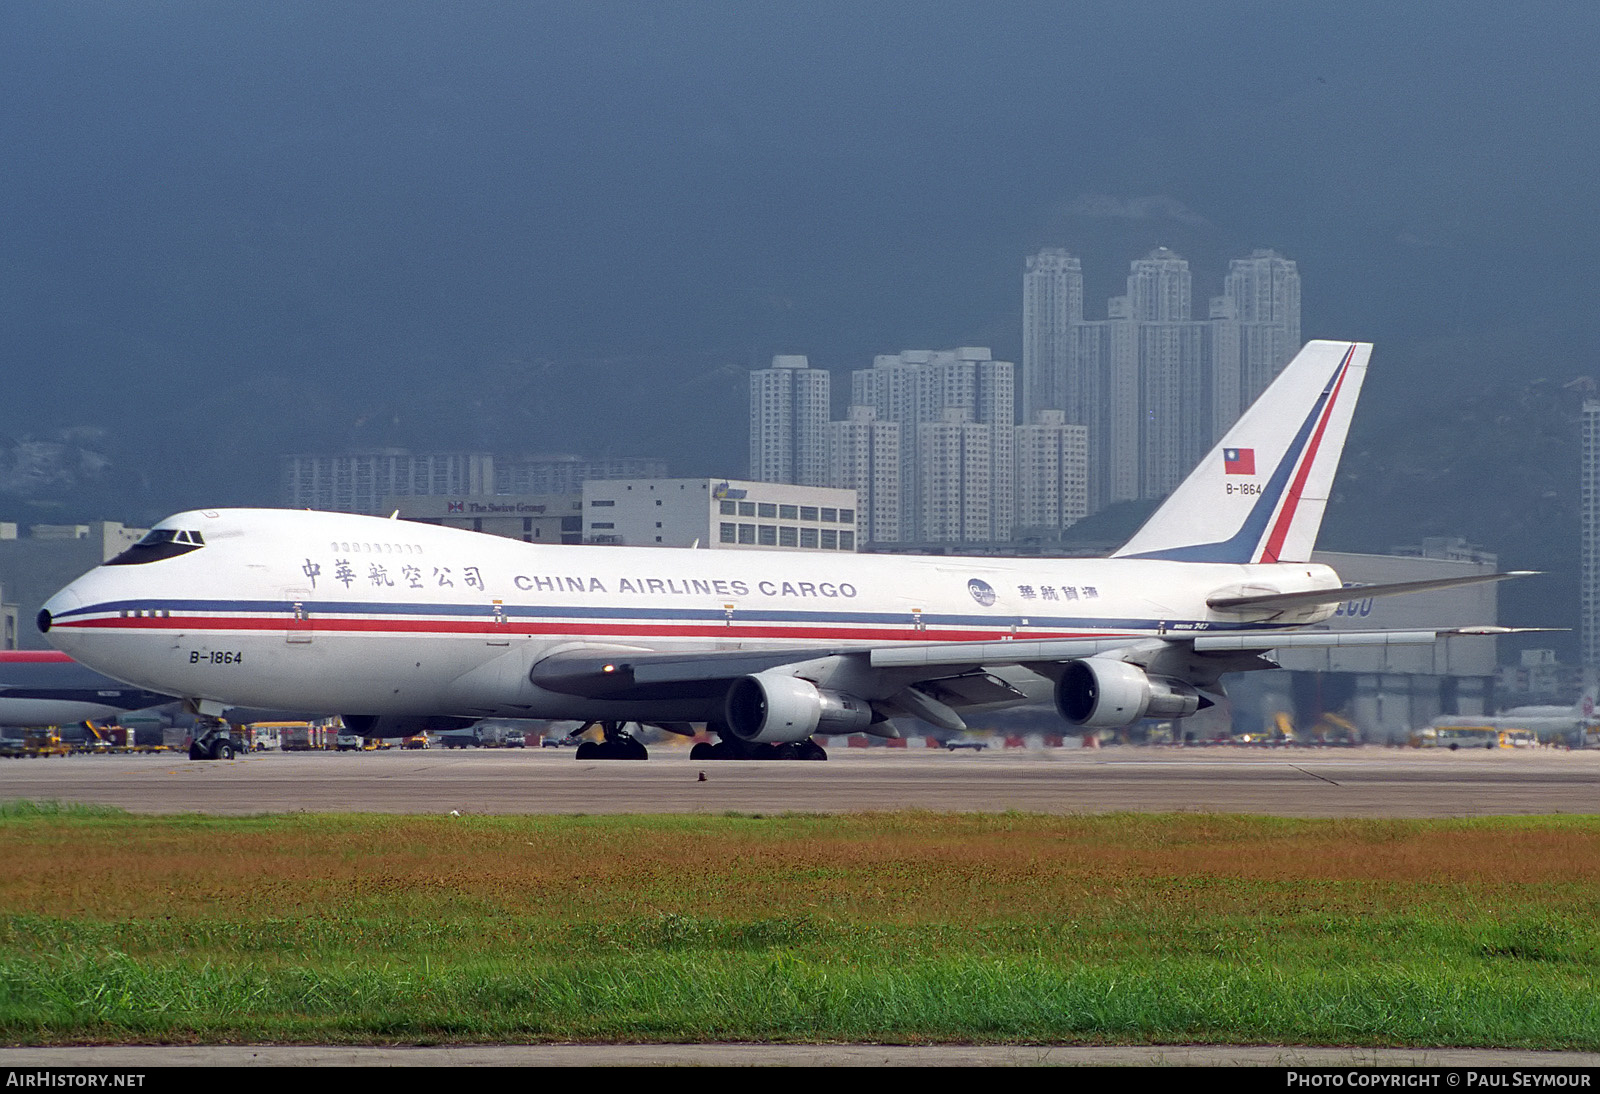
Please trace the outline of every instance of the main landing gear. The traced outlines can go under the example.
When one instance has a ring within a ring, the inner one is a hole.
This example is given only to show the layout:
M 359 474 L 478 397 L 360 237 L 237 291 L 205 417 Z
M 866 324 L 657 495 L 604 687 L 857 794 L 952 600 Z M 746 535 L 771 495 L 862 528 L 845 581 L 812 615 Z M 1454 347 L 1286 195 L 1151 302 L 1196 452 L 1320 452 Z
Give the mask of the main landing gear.
M 586 740 L 579 744 L 576 753 L 576 759 L 583 760 L 618 759 L 633 760 L 648 760 L 648 752 L 644 744 L 622 730 L 626 722 L 592 722 L 576 732 L 581 734 L 592 728 L 599 727 L 604 737 L 599 742 Z
M 694 760 L 827 760 L 827 752 L 812 738 L 792 743 L 773 744 L 751 743 L 742 740 L 717 723 L 710 723 L 706 728 L 720 737 L 716 743 L 702 741 L 693 746 L 690 756 Z M 604 737 L 600 741 L 584 740 L 578 746 L 575 757 L 579 760 L 648 760 L 648 751 L 643 743 L 624 731 L 627 722 L 589 722 L 573 734 L 578 736 L 598 727 Z
M 824 760 L 828 759 L 826 750 L 811 737 L 798 742 L 775 744 L 745 742 L 717 723 L 710 723 L 707 728 L 718 734 L 719 739 L 716 743 L 702 742 L 695 744 L 691 751 L 691 759 L 698 760 Z

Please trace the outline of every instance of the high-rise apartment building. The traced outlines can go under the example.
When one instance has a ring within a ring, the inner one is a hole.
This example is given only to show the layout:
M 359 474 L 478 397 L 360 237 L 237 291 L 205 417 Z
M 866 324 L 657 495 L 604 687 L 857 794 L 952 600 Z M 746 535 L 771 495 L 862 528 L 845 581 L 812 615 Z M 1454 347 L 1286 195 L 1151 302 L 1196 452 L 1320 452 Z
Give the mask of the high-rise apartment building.
M 1024 421 L 1042 409 L 1063 410 L 1068 423 L 1085 426 L 1088 431 L 1090 512 L 1115 502 L 1160 497 L 1170 492 L 1300 348 L 1300 288 L 1295 264 L 1268 250 L 1232 262 L 1223 295 L 1212 299 L 1208 318 L 1193 316 L 1191 271 L 1185 259 L 1161 247 L 1131 264 L 1126 293 L 1110 299 L 1105 320 L 1083 319 L 1081 263 L 1065 251 L 1050 248 L 1030 257 L 1024 279 Z
M 1064 411 L 1042 410 L 1035 413 L 1033 420 L 1015 428 L 1015 528 L 1057 532 L 1068 527 L 1088 514 L 1088 447 L 1086 426 L 1066 423 Z
M 1015 365 L 994 359 L 986 347 L 967 347 L 944 351 L 911 350 L 876 357 L 873 368 L 852 373 L 852 404 L 874 409 L 878 421 L 893 421 L 900 425 L 900 528 L 902 540 L 952 540 L 958 527 L 962 538 L 973 538 L 967 530 L 984 523 L 989 530 L 976 539 L 987 540 L 1009 538 L 1014 520 L 1012 461 L 1016 395 Z M 962 452 L 977 452 L 980 431 L 986 438 L 988 477 L 985 515 L 980 523 L 973 505 L 946 497 L 945 490 L 977 490 L 970 456 L 952 456 L 944 447 L 958 437 Z M 942 452 L 936 487 L 926 487 L 928 444 Z M 941 439 L 924 441 L 920 426 L 939 424 L 928 436 Z M 931 512 L 938 512 L 936 534 L 925 524 Z M 958 477 L 948 470 L 958 464 L 963 469 Z M 946 412 L 952 410 L 965 412 L 952 419 Z M 971 428 L 951 429 L 953 422 Z
M 805 355 L 780 355 L 774 357 L 770 368 L 750 372 L 750 475 L 756 481 L 814 486 L 826 485 L 828 460 L 826 430 L 831 414 L 831 375 L 827 370 L 811 368 Z
M 1124 321 L 1132 325 L 1131 336 L 1119 343 L 1119 349 L 1130 357 L 1112 364 L 1117 373 L 1138 377 L 1140 424 L 1138 498 L 1158 498 L 1170 493 L 1204 454 L 1212 439 L 1207 360 L 1209 336 L 1206 324 L 1192 320 L 1192 286 L 1188 262 L 1169 250 L 1162 248 L 1131 264 Z
M 932 542 L 985 542 L 1010 537 L 1011 528 L 997 529 L 994 487 L 997 477 L 993 427 L 972 421 L 972 411 L 964 407 L 945 407 L 938 421 L 927 421 L 917 424 L 919 475 L 919 539 Z
M 1219 435 L 1235 421 L 1301 348 L 1300 315 L 1300 280 L 1296 263 L 1270 250 L 1255 250 L 1248 258 L 1232 260 L 1223 296 L 1212 301 L 1214 431 Z
M 1045 409 L 1065 410 L 1076 401 L 1077 393 L 1069 392 L 1074 354 L 1074 328 L 1083 322 L 1083 285 L 1080 259 L 1063 249 L 1049 247 L 1028 258 L 1024 281 L 1023 308 L 1023 343 L 1021 407 L 1024 420 L 1031 420 L 1035 412 Z
M 857 509 L 858 543 L 890 543 L 901 541 L 901 427 L 899 422 L 878 420 L 876 410 L 869 406 L 852 406 L 847 419 L 828 423 L 829 486 L 855 490 L 859 499 Z

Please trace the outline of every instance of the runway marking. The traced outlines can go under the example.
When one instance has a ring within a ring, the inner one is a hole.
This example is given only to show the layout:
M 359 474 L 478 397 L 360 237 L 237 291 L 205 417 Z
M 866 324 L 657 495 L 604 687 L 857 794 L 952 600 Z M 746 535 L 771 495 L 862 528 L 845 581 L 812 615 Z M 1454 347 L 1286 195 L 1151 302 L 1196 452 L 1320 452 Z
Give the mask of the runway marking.
M 1310 776 L 1321 780 L 1335 786 L 1342 785 L 1336 781 L 1317 774 L 1315 772 L 1309 771 L 1297 764 L 1288 764 L 1294 769 Z

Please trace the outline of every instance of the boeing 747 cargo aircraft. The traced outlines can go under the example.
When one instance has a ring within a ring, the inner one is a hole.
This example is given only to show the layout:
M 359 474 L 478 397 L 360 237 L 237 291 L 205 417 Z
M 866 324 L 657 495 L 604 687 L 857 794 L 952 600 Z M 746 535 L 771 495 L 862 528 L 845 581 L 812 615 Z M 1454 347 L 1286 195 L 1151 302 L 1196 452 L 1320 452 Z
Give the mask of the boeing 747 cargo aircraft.
M 906 715 L 959 731 L 972 710 L 1051 700 L 1068 725 L 1090 729 L 1189 715 L 1213 702 L 1227 673 L 1274 667 L 1269 652 L 1289 647 L 1434 641 L 1439 634 L 1500 631 L 1345 632 L 1313 629 L 1351 595 L 1333 569 L 1309 560 L 1371 351 L 1369 344 L 1311 341 L 1125 546 L 1108 559 L 976 558 L 532 545 L 466 531 L 369 517 L 306 511 L 200 509 L 162 520 L 142 542 L 63 589 L 40 611 L 39 624 L 54 644 L 93 669 L 154 691 L 183 697 L 203 715 L 234 705 L 339 711 L 362 732 L 389 735 L 420 719 L 535 718 L 598 722 L 605 734 L 584 755 L 643 759 L 646 750 L 624 728 L 638 722 L 683 732 L 705 722 L 721 742 L 696 746 L 712 758 L 826 758 L 813 734 L 897 733 L 892 719 Z M 1510 574 L 1363 588 L 1367 597 L 1506 577 Z

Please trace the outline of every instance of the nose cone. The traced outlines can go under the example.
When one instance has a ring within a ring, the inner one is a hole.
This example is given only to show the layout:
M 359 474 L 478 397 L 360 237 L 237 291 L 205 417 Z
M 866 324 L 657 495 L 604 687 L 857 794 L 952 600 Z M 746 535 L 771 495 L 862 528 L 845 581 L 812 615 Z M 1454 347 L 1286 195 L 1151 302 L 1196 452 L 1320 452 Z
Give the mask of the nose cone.
M 41 609 L 36 618 L 36 623 L 39 629 L 53 645 L 70 653 L 68 645 L 71 641 L 71 628 L 61 628 L 55 624 L 64 619 L 70 620 L 72 614 L 84 606 L 84 601 L 75 588 L 75 583 L 62 589 L 49 599 Z

